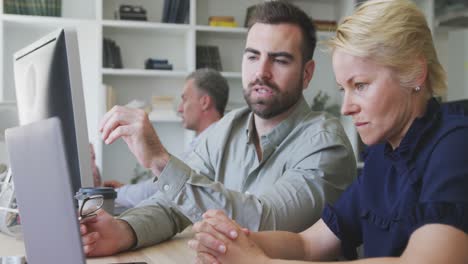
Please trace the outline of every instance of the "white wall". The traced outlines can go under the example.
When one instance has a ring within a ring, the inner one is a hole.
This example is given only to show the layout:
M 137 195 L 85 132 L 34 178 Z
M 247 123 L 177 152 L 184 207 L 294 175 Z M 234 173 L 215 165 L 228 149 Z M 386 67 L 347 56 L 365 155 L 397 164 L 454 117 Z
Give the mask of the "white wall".
M 449 62 L 448 67 L 448 88 L 447 101 L 455 100 L 464 99 L 468 98 L 468 30 L 461 30 L 451 31 L 448 35 L 448 58 Z

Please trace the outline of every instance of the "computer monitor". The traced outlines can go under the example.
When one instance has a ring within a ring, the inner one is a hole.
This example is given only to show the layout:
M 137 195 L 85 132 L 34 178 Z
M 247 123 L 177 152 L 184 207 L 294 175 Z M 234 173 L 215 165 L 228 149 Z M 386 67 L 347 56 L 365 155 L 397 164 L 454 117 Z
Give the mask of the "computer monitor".
M 81 75 L 80 62 L 78 47 L 77 34 L 74 29 L 65 28 L 57 30 L 51 33 L 22 49 L 14 54 L 14 69 L 16 96 L 20 125 L 22 125 L 56 116 L 61 120 L 66 151 L 67 161 L 70 172 L 73 191 L 77 192 L 80 187 L 92 187 L 93 183 L 88 135 Z M 47 174 L 40 175 L 47 181 Z

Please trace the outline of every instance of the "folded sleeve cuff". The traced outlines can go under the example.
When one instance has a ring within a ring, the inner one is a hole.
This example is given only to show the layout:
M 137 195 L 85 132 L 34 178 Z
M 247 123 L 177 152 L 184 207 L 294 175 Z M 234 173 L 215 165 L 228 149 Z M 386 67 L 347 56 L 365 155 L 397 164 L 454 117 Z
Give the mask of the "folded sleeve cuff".
M 140 215 L 133 215 L 126 212 L 130 212 L 134 209 L 130 209 L 123 214 L 118 217 L 118 219 L 122 220 L 128 223 L 130 226 L 136 239 L 136 243 L 129 249 L 135 249 L 143 247 L 149 246 L 155 243 L 154 240 L 154 232 L 151 231 L 153 230 L 147 230 L 146 226 L 141 224 L 141 222 Z
M 156 184 L 158 190 L 163 193 L 167 199 L 173 201 L 180 192 L 184 186 L 190 176 L 191 172 L 191 168 L 187 165 L 175 157 L 171 155 L 168 163 L 158 178 Z
M 172 229 L 168 222 L 161 219 L 157 217 L 159 216 L 166 217 L 162 214 L 154 215 L 159 212 L 150 211 L 148 207 L 133 208 L 126 211 L 117 218 L 120 220 L 122 220 L 128 223 L 132 229 L 133 232 L 136 237 L 136 242 L 131 249 L 134 249 L 148 246 L 156 244 L 171 238 L 175 233 Z M 160 210 L 159 213 L 163 213 Z M 155 228 L 155 224 L 157 225 Z

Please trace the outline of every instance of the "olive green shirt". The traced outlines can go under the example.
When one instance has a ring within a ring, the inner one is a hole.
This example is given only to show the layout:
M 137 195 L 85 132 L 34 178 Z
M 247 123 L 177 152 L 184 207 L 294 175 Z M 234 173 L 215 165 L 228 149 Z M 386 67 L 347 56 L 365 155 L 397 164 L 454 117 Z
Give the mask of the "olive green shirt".
M 254 231 L 261 230 L 284 230 L 296 232 L 304 230 L 319 219 L 325 204 L 334 202 L 356 176 L 356 164 L 352 148 L 339 121 L 325 114 L 312 111 L 302 97 L 292 113 L 267 134 L 260 138 L 262 160 L 259 161 L 253 139 L 253 113 L 247 108 L 232 111 L 217 123 L 210 132 L 203 135 L 198 146 L 187 158 L 185 163 L 172 156 L 165 168 L 155 183 L 159 191 L 141 207 L 128 210 L 119 217 L 131 225 L 137 237 L 137 247 L 151 245 L 167 239 L 180 232 L 193 222 L 200 221 L 204 212 L 209 209 L 221 209 L 241 225 Z

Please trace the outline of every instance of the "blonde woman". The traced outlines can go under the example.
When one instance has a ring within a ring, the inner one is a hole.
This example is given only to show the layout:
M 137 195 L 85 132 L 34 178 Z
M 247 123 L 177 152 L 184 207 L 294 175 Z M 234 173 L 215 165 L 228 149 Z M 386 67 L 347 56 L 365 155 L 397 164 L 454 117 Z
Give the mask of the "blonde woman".
M 204 221 L 195 224 L 196 237 L 188 245 L 197 251 L 197 263 L 291 263 L 285 259 L 313 261 L 334 260 L 341 256 L 350 259 L 356 258 L 356 247 L 363 245 L 365 258 L 355 263 L 435 263 L 468 264 L 468 139 L 468 119 L 460 106 L 440 105 L 433 96 L 445 94 L 446 86 L 446 75 L 438 60 L 428 26 L 423 14 L 408 0 L 375 0 L 366 2 L 340 24 L 335 36 L 328 43 L 333 56 L 333 66 L 339 88 L 343 93 L 342 113 L 352 117 L 357 130 L 364 142 L 369 145 L 362 174 L 347 190 L 336 204 L 325 207 L 321 220 L 300 234 L 285 232 L 261 232 L 249 234 L 219 211 L 208 211 L 204 216 Z

